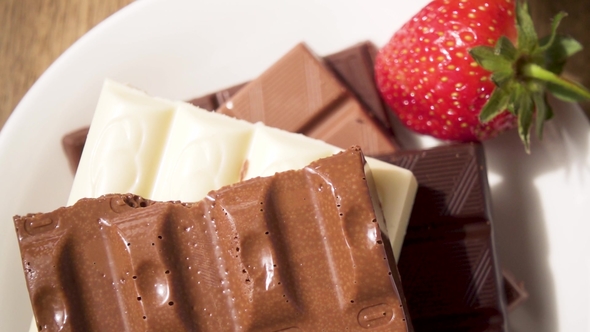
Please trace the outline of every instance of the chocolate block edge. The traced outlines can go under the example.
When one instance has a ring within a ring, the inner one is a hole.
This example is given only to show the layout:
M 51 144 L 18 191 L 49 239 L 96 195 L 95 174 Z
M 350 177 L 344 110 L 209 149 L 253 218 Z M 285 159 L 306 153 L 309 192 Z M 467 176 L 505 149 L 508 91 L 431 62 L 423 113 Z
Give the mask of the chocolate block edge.
M 344 188 L 336 189 L 337 197 L 330 191 L 325 191 L 322 201 L 303 203 L 308 206 L 320 204 L 342 211 L 339 217 L 337 211 L 329 212 L 330 218 L 348 218 L 347 211 L 355 211 L 349 216 L 378 231 L 373 203 L 367 196 L 349 195 L 351 191 L 358 192 L 361 183 L 365 183 L 364 193 L 370 192 L 362 169 L 366 163 L 358 147 L 312 163 L 303 170 L 278 173 L 273 177 L 252 179 L 222 188 L 209 194 L 218 204 L 210 204 L 209 200 L 188 204 L 177 202 L 156 202 L 133 195 L 109 194 L 96 199 L 81 199 L 72 206 L 61 208 L 46 214 L 32 214 L 14 217 L 28 286 L 37 285 L 37 291 L 30 291 L 31 300 L 34 305 L 37 323 L 51 330 L 60 330 L 68 322 L 56 320 L 54 310 L 69 311 L 69 327 L 81 330 L 88 330 L 96 328 L 107 329 L 128 326 L 162 328 L 162 322 L 169 322 L 174 329 L 195 324 L 212 331 L 226 330 L 232 325 L 229 319 L 209 324 L 204 322 L 203 318 L 191 318 L 182 313 L 186 305 L 184 296 L 198 300 L 198 294 L 204 295 L 186 283 L 186 274 L 192 274 L 177 264 L 172 266 L 170 262 L 175 261 L 171 255 L 181 257 L 195 250 L 200 262 L 203 251 L 208 252 L 218 244 L 224 247 L 217 255 L 223 255 L 222 263 L 234 260 L 234 249 L 236 245 L 230 239 L 241 239 L 235 257 L 242 256 L 243 267 L 226 266 L 226 276 L 228 269 L 233 272 L 227 284 L 237 288 L 243 282 L 236 282 L 235 278 L 242 279 L 252 274 L 255 285 L 269 278 L 254 271 L 251 265 L 261 261 L 255 252 L 264 248 L 250 241 L 254 235 L 265 243 L 269 241 L 269 233 L 280 237 L 281 232 L 293 233 L 294 229 L 277 229 L 266 222 L 266 215 L 285 215 L 288 219 L 300 218 L 300 212 L 295 215 L 288 208 L 284 211 L 266 201 L 250 205 L 249 213 L 259 217 L 243 219 L 242 225 L 226 226 L 221 222 L 214 225 L 220 241 L 208 244 L 207 226 L 198 222 L 192 226 L 191 219 L 200 216 L 206 219 L 207 209 L 211 209 L 212 216 L 218 215 L 220 222 L 225 216 L 233 220 L 244 207 L 241 200 L 234 195 L 249 197 L 255 201 L 269 196 L 263 193 L 258 197 L 252 197 L 249 187 L 257 193 L 259 188 L 275 188 L 275 181 L 282 181 L 272 193 L 285 197 L 281 202 L 293 202 L 289 181 L 294 174 L 299 174 L 299 182 L 306 183 L 310 188 L 298 187 L 308 195 L 315 192 L 315 185 L 327 176 L 332 179 L 325 184 L 341 183 Z M 314 293 L 303 297 L 289 290 L 290 282 L 281 271 L 290 271 L 288 261 L 275 259 L 285 256 L 284 249 L 277 249 L 275 241 L 272 250 L 264 255 L 272 255 L 275 268 L 273 286 L 254 299 L 257 306 L 264 305 L 263 295 L 289 310 L 294 305 L 285 304 L 285 295 L 294 302 L 305 301 L 306 307 L 321 308 L 328 316 L 340 315 L 336 303 L 346 305 L 346 320 L 313 318 L 319 327 L 339 326 L 390 327 L 402 325 L 404 331 L 412 331 L 411 321 L 401 317 L 408 317 L 407 307 L 403 304 L 402 286 L 393 279 L 396 272 L 385 260 L 388 254 L 379 235 L 363 239 L 363 233 L 358 237 L 349 233 L 345 240 L 339 238 L 357 227 L 353 224 L 329 222 L 345 229 L 332 229 L 316 230 L 310 240 L 322 236 L 336 248 L 351 250 L 347 243 L 356 243 L 360 253 L 351 252 L 356 258 L 345 264 L 337 261 L 336 266 L 344 268 L 349 265 L 366 277 L 351 278 L 348 273 L 333 271 L 340 282 L 346 282 L 341 290 L 346 294 L 344 298 L 329 288 L 318 292 L 324 295 L 316 298 Z M 268 322 L 252 320 L 242 309 L 235 312 L 244 320 L 245 326 L 256 327 L 271 331 L 281 330 L 294 324 L 299 324 L 309 330 L 309 322 L 298 317 L 297 310 L 285 316 L 285 310 L 278 309 L 281 317 Z M 164 307 L 160 305 L 161 300 L 152 288 L 155 282 L 170 286 Z M 376 310 L 385 310 L 385 302 L 389 306 L 391 321 L 373 317 Z M 232 292 L 236 297 L 236 309 L 242 306 L 250 308 L 251 304 L 236 292 Z M 209 289 L 206 293 L 215 293 L 224 298 L 228 296 L 222 286 L 215 289 Z M 217 266 L 217 258 L 192 266 L 199 269 L 209 265 Z M 263 314 L 255 310 L 247 310 L 258 317 L 264 317 L 274 306 L 262 308 Z M 198 238 L 206 242 L 196 242 L 202 249 L 193 249 L 185 244 Z M 330 264 L 321 260 L 316 263 L 320 271 L 332 268 Z M 61 294 L 58 288 L 49 287 L 53 284 L 72 285 Z M 303 278 L 317 286 L 323 284 L 312 275 Z M 154 210 L 164 214 L 154 219 L 143 219 Z M 52 271 L 59 269 L 61 273 L 40 274 L 40 266 Z M 318 306 L 317 301 L 323 301 L 324 296 L 328 296 L 329 306 Z M 288 249 L 298 252 L 308 245 L 297 245 Z M 137 228 L 142 221 L 152 226 L 141 230 Z M 364 287 L 352 285 L 363 280 L 370 283 Z M 309 220 L 316 220 L 316 212 L 309 210 Z M 185 285 L 169 284 L 180 277 Z M 298 275 L 310 268 L 303 269 L 296 264 L 298 271 L 292 271 Z M 185 243 L 179 248 L 171 250 L 172 243 Z M 206 275 L 199 277 L 203 283 L 212 280 Z M 77 210 L 86 206 L 93 206 L 90 212 Z M 225 303 L 212 301 L 216 297 L 207 295 L 208 303 Z M 352 165 L 354 172 L 349 173 L 343 165 Z M 70 232 L 77 229 L 84 232 L 76 236 Z M 299 226 L 305 234 L 310 230 L 305 226 Z M 25 252 L 42 254 L 26 257 Z M 314 256 L 321 252 L 321 244 L 319 250 L 313 250 Z M 353 179 L 357 184 L 352 186 L 347 184 Z M 300 286 L 310 291 L 310 284 Z M 379 291 L 383 285 L 388 295 Z M 301 251 L 298 260 L 305 258 Z M 368 239 L 373 246 L 365 246 Z M 232 314 L 230 309 L 222 317 Z M 258 223 L 262 228 L 251 228 Z M 112 254 L 125 251 L 126 255 Z M 334 198 L 339 204 L 330 203 Z M 53 243 L 59 248 L 47 246 Z M 312 194 L 312 198 L 323 194 Z M 327 194 L 333 198 L 325 200 Z M 33 247 L 37 241 L 41 246 Z M 372 317 L 368 321 L 361 317 Z M 233 206 L 232 200 L 239 204 Z M 253 224 L 255 218 L 261 219 Z M 366 261 L 360 256 L 371 259 Z M 242 188 L 242 192 L 233 192 Z

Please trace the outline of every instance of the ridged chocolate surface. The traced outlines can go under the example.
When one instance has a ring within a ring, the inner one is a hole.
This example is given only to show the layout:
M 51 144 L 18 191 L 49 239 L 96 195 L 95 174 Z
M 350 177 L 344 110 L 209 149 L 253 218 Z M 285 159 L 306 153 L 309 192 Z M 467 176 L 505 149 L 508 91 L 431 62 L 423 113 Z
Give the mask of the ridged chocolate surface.
M 112 194 L 96 199 L 83 199 L 74 205 L 48 213 L 14 217 L 27 281 L 37 323 L 46 331 L 361 331 L 409 331 L 402 292 L 396 281 L 397 271 L 390 269 L 364 173 L 364 158 L 358 148 L 313 163 L 302 170 L 279 173 L 273 177 L 253 179 L 212 192 L 203 201 L 192 204 L 152 202 L 133 195 Z
M 360 145 L 367 155 L 377 155 L 391 153 L 397 150 L 392 137 L 381 123 L 373 115 L 366 111 L 358 100 L 320 60 L 303 44 L 299 44 L 253 81 L 249 83 L 218 109 L 217 112 L 252 122 L 262 121 L 267 125 L 285 130 L 304 134 L 343 148 L 353 145 Z
M 417 331 L 505 331 L 505 308 L 503 291 L 494 249 L 492 224 L 489 207 L 489 196 L 483 148 L 480 144 L 458 144 L 418 151 L 402 151 L 383 159 L 413 171 L 419 186 L 398 266 L 403 282 L 413 323 Z

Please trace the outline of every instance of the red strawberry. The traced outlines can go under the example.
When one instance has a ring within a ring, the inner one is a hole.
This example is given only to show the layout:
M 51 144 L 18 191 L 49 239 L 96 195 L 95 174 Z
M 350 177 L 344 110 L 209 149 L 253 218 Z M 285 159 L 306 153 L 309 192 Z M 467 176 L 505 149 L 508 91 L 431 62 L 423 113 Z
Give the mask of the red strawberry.
M 545 104 L 544 92 L 546 88 L 558 96 L 570 100 L 590 99 L 590 93 L 579 86 L 558 77 L 566 57 L 580 50 L 580 44 L 569 38 L 556 36 L 555 30 L 564 13 L 554 19 L 553 33 L 539 44 L 526 4 L 515 4 L 513 0 L 434 0 L 424 8 L 402 27 L 380 51 L 376 59 L 375 73 L 378 87 L 383 97 L 404 124 L 417 132 L 448 140 L 469 141 L 488 139 L 518 124 L 522 140 L 528 149 L 530 127 L 537 109 L 537 128 L 539 136 L 542 129 L 542 121 L 551 117 L 552 112 Z

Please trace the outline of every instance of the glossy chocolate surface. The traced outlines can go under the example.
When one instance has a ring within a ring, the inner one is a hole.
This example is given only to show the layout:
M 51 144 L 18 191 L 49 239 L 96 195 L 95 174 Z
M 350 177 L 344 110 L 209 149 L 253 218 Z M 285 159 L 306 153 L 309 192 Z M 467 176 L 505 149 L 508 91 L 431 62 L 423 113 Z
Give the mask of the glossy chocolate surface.
M 410 331 L 403 294 L 394 265 L 390 268 L 367 183 L 373 179 L 366 173 L 363 154 L 356 148 L 313 163 L 302 170 L 279 173 L 272 177 L 256 178 L 211 192 L 205 200 L 193 204 L 152 202 L 133 195 L 110 194 L 97 199 L 83 199 L 74 205 L 48 213 L 14 217 L 28 286 L 38 326 L 48 331 L 332 331 Z
M 490 214 L 489 192 L 483 148 L 480 144 L 457 144 L 419 151 L 403 151 L 382 159 L 413 171 L 419 185 L 418 191 L 398 265 L 414 326 L 417 331 L 506 331 L 504 294 L 494 248 L 492 220 Z

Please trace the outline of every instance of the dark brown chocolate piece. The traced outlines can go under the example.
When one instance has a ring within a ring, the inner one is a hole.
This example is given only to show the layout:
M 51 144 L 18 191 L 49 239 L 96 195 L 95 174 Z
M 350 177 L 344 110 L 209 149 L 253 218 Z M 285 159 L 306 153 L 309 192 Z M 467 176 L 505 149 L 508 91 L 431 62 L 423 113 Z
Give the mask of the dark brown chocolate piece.
M 353 145 L 360 145 L 367 155 L 379 155 L 395 152 L 397 148 L 392 136 L 382 124 L 370 113 L 364 109 L 362 105 L 320 60 L 303 44 L 299 44 L 290 51 L 256 79 L 248 84 L 216 111 L 252 122 L 260 121 L 270 126 L 293 132 L 301 133 L 343 148 Z
M 73 206 L 46 213 L 14 217 L 28 287 L 37 323 L 43 330 L 88 331 L 394 331 L 412 331 L 411 323 L 405 321 L 406 309 L 394 264 L 390 267 L 372 203 L 364 169 L 365 161 L 359 148 L 353 148 L 337 155 L 314 162 L 302 170 L 279 173 L 272 177 L 257 178 L 213 191 L 203 201 L 192 204 L 154 202 L 132 195 L 110 194 L 97 199 L 82 199 Z
M 494 247 L 492 220 L 490 214 L 489 192 L 483 148 L 480 144 L 457 144 L 419 151 L 403 151 L 382 159 L 408 169 L 414 173 L 419 185 L 398 265 L 414 326 L 417 331 L 502 331 L 506 330 L 504 295 Z
M 389 129 L 391 125 L 389 119 L 391 113 L 386 107 L 377 89 L 374 76 L 374 60 L 378 51 L 376 47 L 373 43 L 366 41 L 353 46 L 336 53 L 324 57 L 324 61 L 333 72 L 350 90 L 354 94 L 367 110 L 369 110 L 376 116 L 379 121 Z
M 89 127 L 84 127 L 73 132 L 69 133 L 62 138 L 62 146 L 67 158 L 71 170 L 75 175 L 81 157 L 86 140 L 89 129 Z

